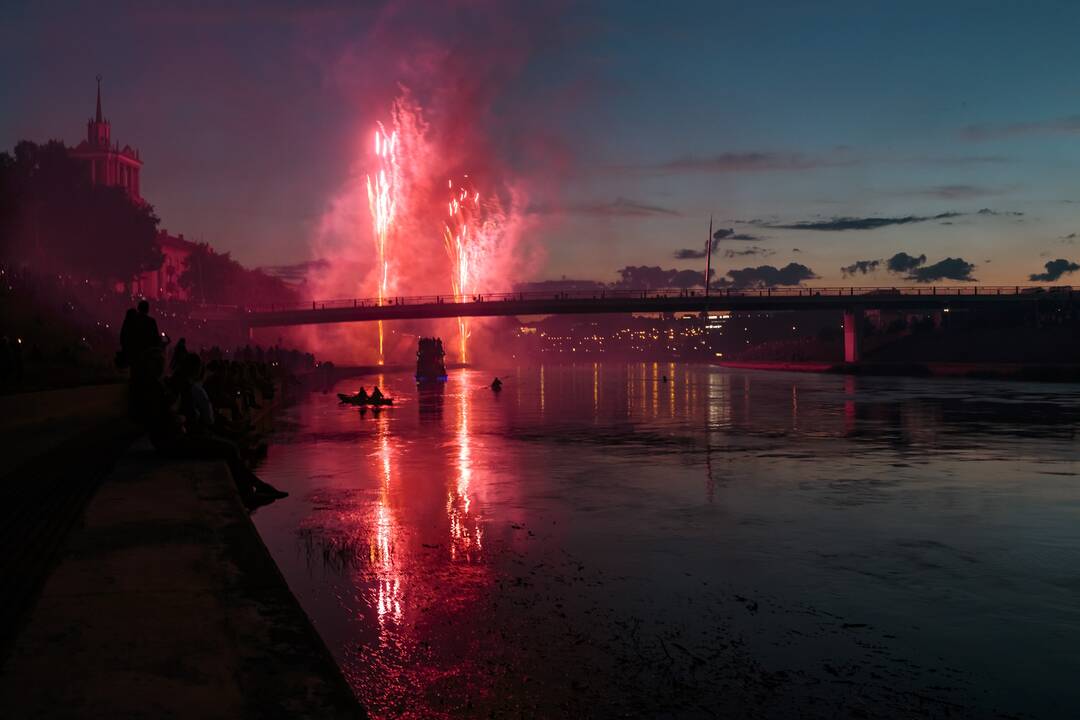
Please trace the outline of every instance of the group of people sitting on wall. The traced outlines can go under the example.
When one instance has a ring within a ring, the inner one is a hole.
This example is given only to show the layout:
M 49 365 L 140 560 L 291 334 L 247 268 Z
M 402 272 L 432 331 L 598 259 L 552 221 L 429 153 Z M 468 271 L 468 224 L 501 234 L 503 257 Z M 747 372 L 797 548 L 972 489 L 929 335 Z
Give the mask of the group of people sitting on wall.
M 159 334 L 156 323 L 148 314 L 148 304 L 143 300 L 136 314 L 146 319 L 135 319 L 128 333 L 121 332 L 121 358 L 130 368 L 130 399 L 133 418 L 144 426 L 155 449 L 162 455 L 173 458 L 222 460 L 227 463 L 245 505 L 252 509 L 288 495 L 259 479 L 244 462 L 241 449 L 250 450 L 252 437 L 252 412 L 261 408 L 260 402 L 273 398 L 274 382 L 267 363 L 219 360 L 205 364 L 200 354 L 188 351 L 184 339 L 178 341 L 170 362 L 166 363 L 167 335 Z M 165 377 L 167 364 L 172 373 Z

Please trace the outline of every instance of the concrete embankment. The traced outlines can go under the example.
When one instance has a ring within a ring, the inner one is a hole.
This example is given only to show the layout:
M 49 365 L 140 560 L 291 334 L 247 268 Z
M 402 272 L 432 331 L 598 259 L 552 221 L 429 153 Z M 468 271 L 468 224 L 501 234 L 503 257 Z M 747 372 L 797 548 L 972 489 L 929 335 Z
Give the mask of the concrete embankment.
M 363 718 L 364 712 L 257 535 L 224 464 L 208 462 L 163 462 L 143 441 L 122 458 L 94 496 L 16 640 L 0 676 L 0 715 L 20 718 L 217 717 Z
M 0 596 L 0 718 L 263 717 L 359 718 L 366 716 L 257 535 L 224 463 L 166 462 L 156 457 L 145 441 L 131 448 L 139 432 L 126 418 L 126 387 L 122 384 L 0 397 L 5 453 L 0 462 L 0 570 L 4 588 Z

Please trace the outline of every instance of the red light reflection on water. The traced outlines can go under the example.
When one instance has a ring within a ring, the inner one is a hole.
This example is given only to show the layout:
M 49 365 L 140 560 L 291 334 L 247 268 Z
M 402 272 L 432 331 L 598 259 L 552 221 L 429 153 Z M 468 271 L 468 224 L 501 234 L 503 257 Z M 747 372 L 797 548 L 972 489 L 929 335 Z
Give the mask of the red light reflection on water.
M 483 548 L 483 529 L 480 518 L 474 514 L 470 516 L 472 501 L 470 494 L 473 472 L 472 450 L 469 423 L 470 397 L 467 389 L 459 398 L 455 437 L 457 446 L 456 467 L 456 477 L 454 485 L 447 493 L 446 510 L 449 523 L 451 541 L 449 546 L 451 559 L 471 561 L 477 559 Z M 465 373 L 466 384 L 471 373 Z
M 339 472 L 339 486 L 317 495 L 312 512 L 303 523 L 339 573 L 335 595 L 352 623 L 334 630 L 327 642 L 344 641 L 343 671 L 374 717 L 435 717 L 448 695 L 466 697 L 475 690 L 475 679 L 483 676 L 478 657 L 499 650 L 478 648 L 491 640 L 484 618 L 498 571 L 492 566 L 500 552 L 519 541 L 511 528 L 487 535 L 486 486 L 492 461 L 485 433 L 493 418 L 491 404 L 477 405 L 490 397 L 477 373 L 463 370 L 431 396 L 417 396 L 417 408 L 401 388 L 377 383 L 404 401 L 392 411 L 357 418 L 351 413 L 334 419 L 333 431 L 362 429 L 359 444 L 328 449 Z M 418 409 L 419 425 L 406 413 Z
M 385 626 L 389 622 L 401 623 L 402 617 L 403 581 L 395 555 L 396 525 L 390 505 L 392 485 L 392 458 L 393 454 L 388 419 L 382 419 L 380 423 L 378 457 L 382 472 L 381 484 L 378 500 L 373 509 L 374 517 L 371 523 L 372 537 L 369 542 L 371 566 L 375 572 L 374 601 L 380 629 L 380 640 L 385 642 Z

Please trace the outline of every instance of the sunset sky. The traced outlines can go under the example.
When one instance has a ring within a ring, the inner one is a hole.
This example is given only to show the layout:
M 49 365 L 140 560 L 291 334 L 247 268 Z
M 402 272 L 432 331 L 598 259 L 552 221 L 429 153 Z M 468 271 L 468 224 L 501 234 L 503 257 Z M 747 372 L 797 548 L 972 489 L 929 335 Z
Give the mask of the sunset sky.
M 731 229 L 715 257 L 721 273 L 749 266 L 803 264 L 819 276 L 813 283 L 895 284 L 908 281 L 882 263 L 901 251 L 923 259 L 922 269 L 951 257 L 974 265 L 970 275 L 985 284 L 1022 284 L 1052 260 L 1080 261 L 1080 44 L 1080 4 L 1065 2 L 667 2 L 552 3 L 549 7 L 463 0 L 432 10 L 429 3 L 261 3 L 6 3 L 0 27 L 0 143 L 9 151 L 19 139 L 79 141 L 94 107 L 94 75 L 103 74 L 103 101 L 115 140 L 140 148 L 145 164 L 141 187 L 168 229 L 228 250 L 247 265 L 283 265 L 315 259 L 312 240 L 335 197 L 351 191 L 373 121 L 385 115 L 398 83 L 423 85 L 435 65 L 461 62 L 482 87 L 482 105 L 467 120 L 488 132 L 493 163 L 527 189 L 528 245 L 545 251 L 523 280 L 568 277 L 610 280 L 627 264 L 697 269 L 711 212 L 719 228 Z M 944 265 L 922 279 L 947 278 L 954 266 Z M 1080 284 L 1067 271 L 1057 282 Z

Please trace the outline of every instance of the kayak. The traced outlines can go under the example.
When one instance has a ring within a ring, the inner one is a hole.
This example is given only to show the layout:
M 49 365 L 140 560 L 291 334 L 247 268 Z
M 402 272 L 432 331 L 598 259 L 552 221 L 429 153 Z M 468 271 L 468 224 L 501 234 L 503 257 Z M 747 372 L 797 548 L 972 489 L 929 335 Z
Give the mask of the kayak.
M 340 402 L 353 405 L 380 406 L 389 406 L 394 404 L 394 399 L 385 397 L 376 399 L 369 398 L 361 399 L 354 395 L 349 395 L 342 393 L 338 393 Z

